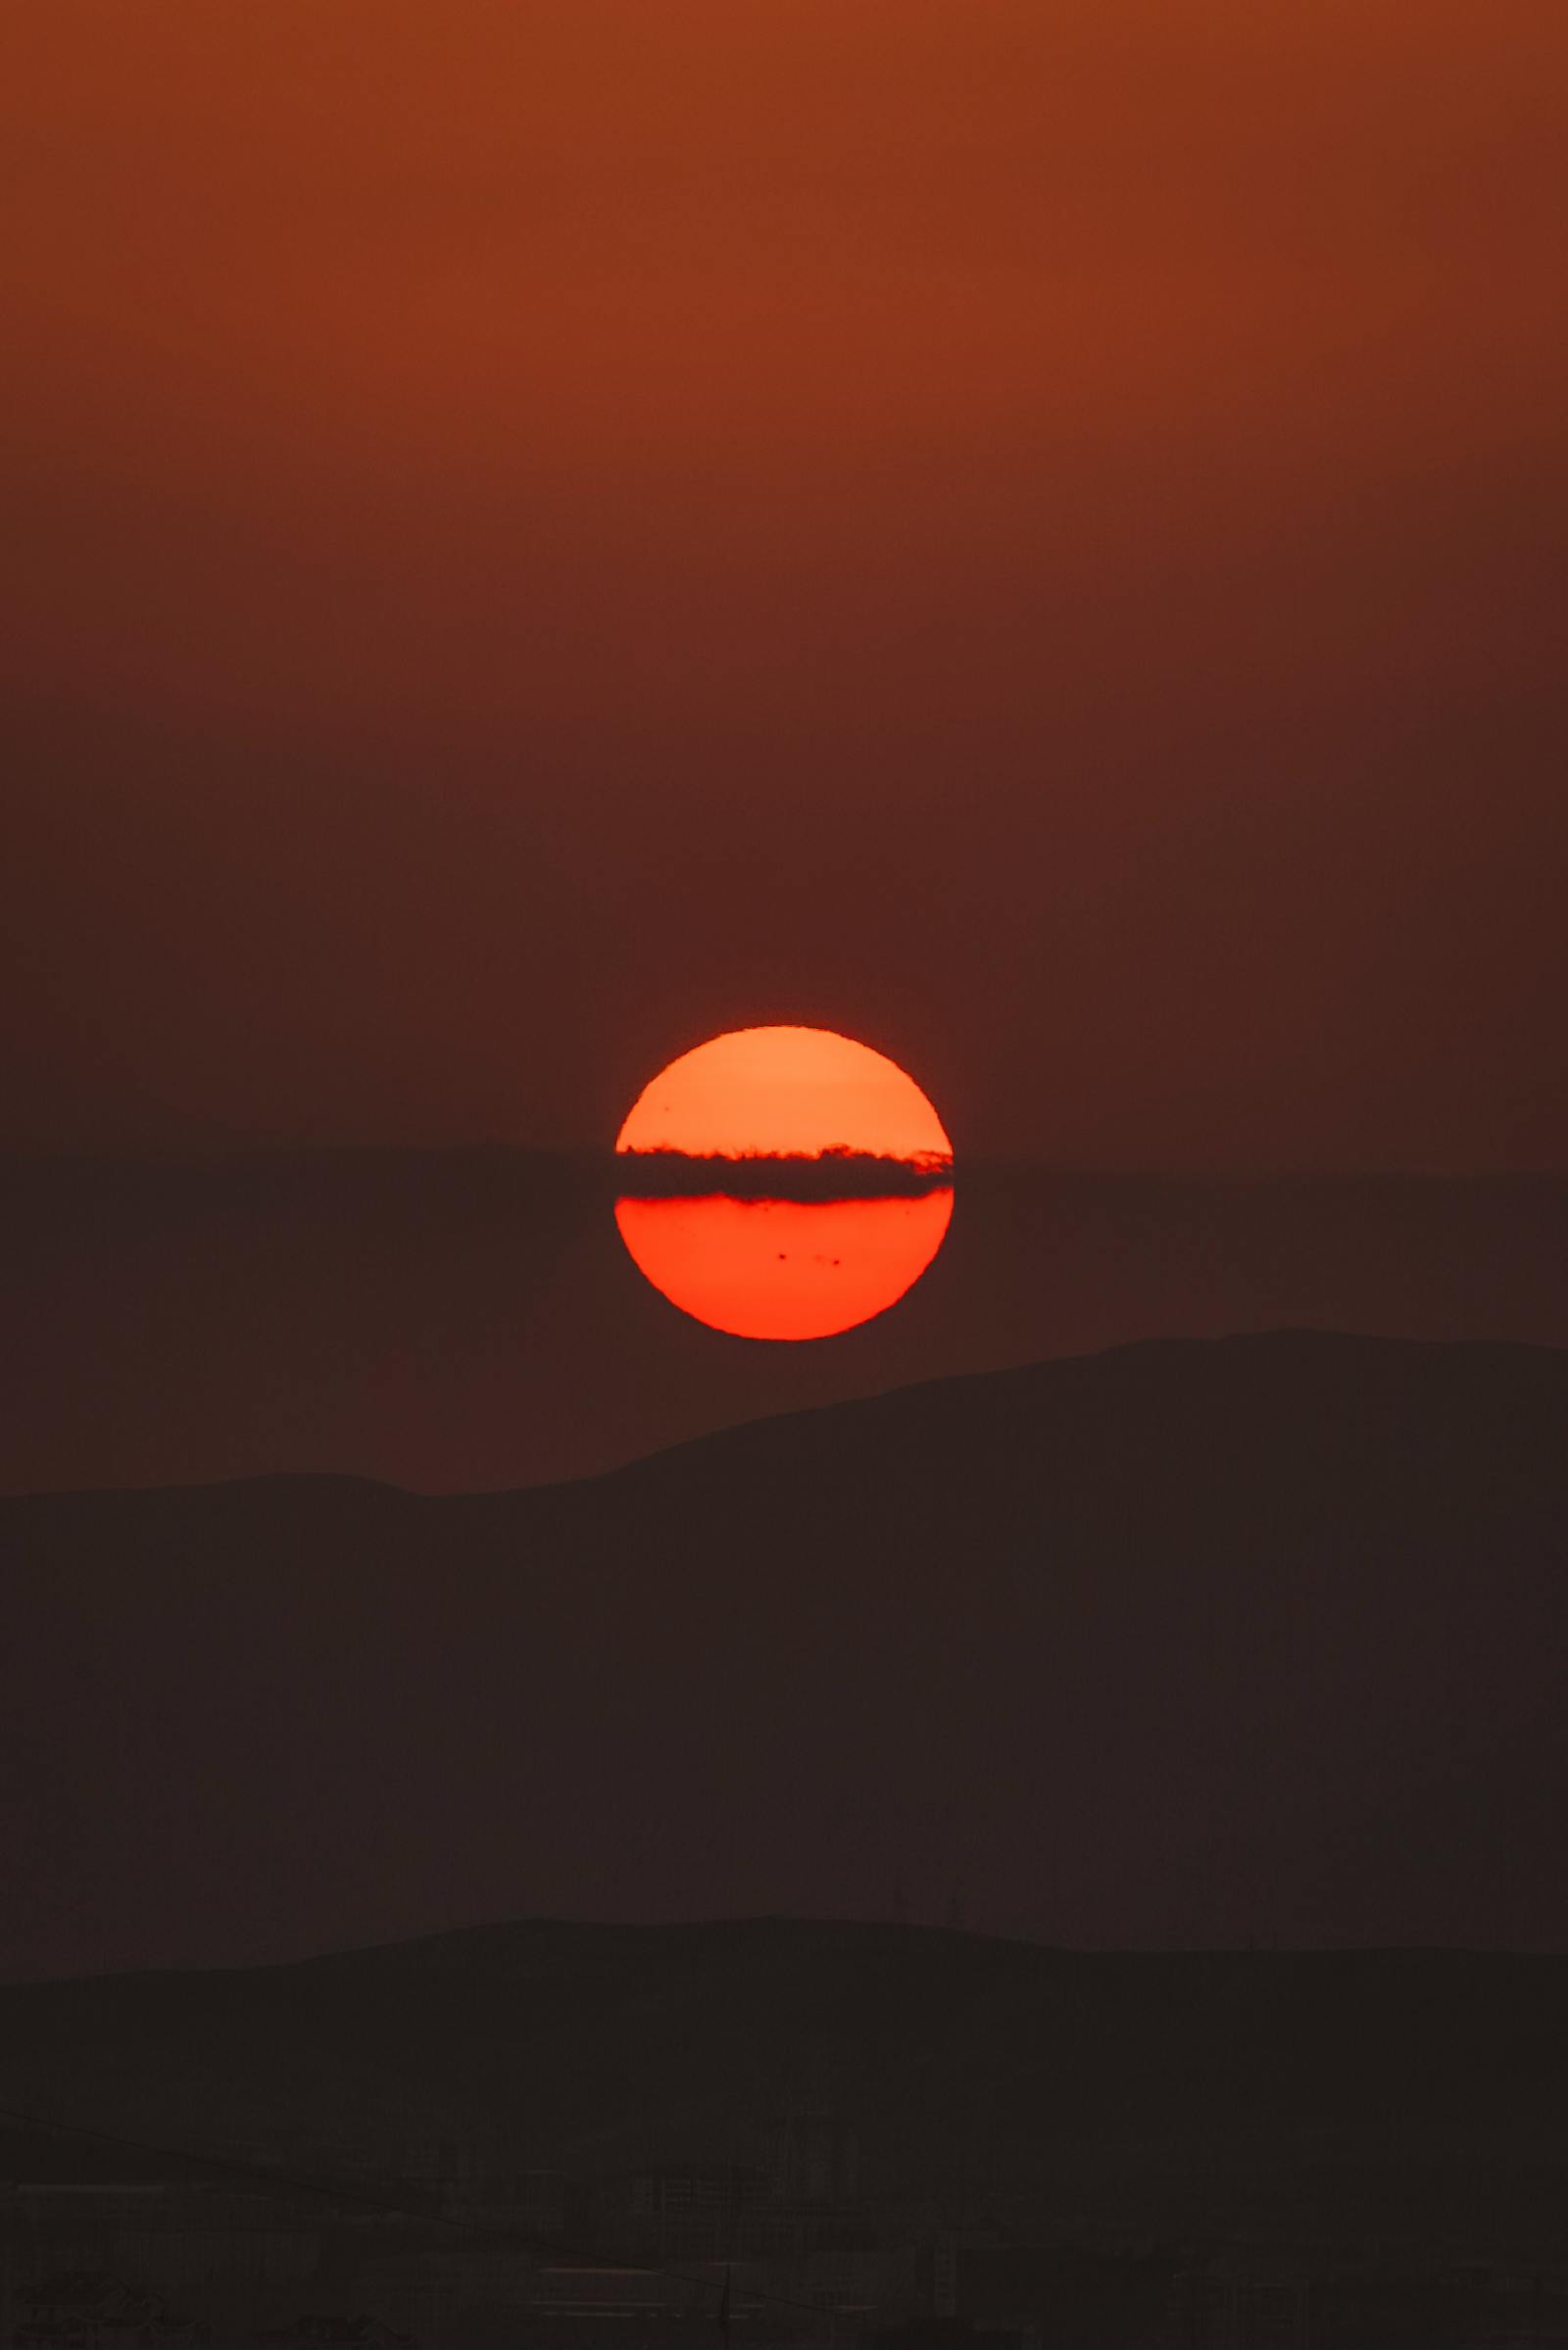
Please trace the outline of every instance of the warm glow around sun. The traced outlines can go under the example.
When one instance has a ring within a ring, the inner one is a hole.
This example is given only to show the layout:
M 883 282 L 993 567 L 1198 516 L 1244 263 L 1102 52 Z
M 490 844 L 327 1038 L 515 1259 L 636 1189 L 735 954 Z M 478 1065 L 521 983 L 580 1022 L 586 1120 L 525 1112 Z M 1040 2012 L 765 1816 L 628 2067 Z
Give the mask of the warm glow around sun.
M 953 1147 L 932 1105 L 913 1080 L 883 1054 L 832 1031 L 797 1026 L 767 1026 L 735 1031 L 712 1039 L 675 1059 L 642 1092 L 619 1132 L 617 1151 L 676 1151 L 691 1154 L 814 1154 L 837 1149 L 930 1163 L 950 1160 Z

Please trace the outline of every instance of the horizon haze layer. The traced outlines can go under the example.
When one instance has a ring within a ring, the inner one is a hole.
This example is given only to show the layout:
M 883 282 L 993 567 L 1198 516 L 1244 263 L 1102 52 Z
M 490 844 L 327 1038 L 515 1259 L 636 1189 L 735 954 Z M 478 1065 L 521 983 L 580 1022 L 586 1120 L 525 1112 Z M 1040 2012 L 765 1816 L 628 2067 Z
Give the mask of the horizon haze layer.
M 990 1370 L 1147 1339 L 1309 1324 L 1417 1338 L 1568 1342 L 1568 1182 L 1545 1178 L 1199 1178 L 1073 1175 L 963 1161 L 942 1254 L 895 1312 L 817 1346 L 757 1347 L 674 1316 L 631 1266 L 614 1229 L 616 1154 L 552 1155 L 494 1147 L 460 1151 L 282 1150 L 172 1160 L 0 1160 L 0 1380 L 10 1396 L 0 1435 L 0 1491 L 168 1484 L 285 1470 L 350 1472 L 430 1491 L 475 1491 L 587 1475 L 716 1428 L 946 1374 Z

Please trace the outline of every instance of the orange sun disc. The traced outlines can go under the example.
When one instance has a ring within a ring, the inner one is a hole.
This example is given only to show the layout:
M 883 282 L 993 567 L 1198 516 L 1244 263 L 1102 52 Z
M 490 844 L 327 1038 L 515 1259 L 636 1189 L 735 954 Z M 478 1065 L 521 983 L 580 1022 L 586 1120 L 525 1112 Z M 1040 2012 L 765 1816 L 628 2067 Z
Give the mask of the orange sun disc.
M 851 1329 L 894 1304 L 925 1271 L 942 1244 L 952 1214 L 952 1146 L 932 1104 L 912 1079 L 884 1055 L 829 1030 L 767 1026 L 725 1034 L 678 1057 L 645 1088 L 620 1129 L 621 1187 L 614 1213 L 624 1246 L 648 1280 L 685 1313 L 716 1330 L 753 1339 L 799 1341 Z

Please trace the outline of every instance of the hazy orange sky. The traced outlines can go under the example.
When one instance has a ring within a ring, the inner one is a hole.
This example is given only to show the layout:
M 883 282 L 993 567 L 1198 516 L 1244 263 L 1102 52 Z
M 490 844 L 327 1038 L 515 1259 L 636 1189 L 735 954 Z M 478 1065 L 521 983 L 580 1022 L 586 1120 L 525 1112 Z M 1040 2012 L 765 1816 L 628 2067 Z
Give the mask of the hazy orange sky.
M 1563 661 L 1568 505 L 1568 12 L 1395 0 L 13 0 L 0 32 L 5 498 L 3 1139 L 41 1148 L 282 1139 L 606 1143 L 650 1071 L 716 1029 L 777 1019 L 844 1027 L 920 1072 L 964 1153 L 1139 1165 L 1567 1165 Z

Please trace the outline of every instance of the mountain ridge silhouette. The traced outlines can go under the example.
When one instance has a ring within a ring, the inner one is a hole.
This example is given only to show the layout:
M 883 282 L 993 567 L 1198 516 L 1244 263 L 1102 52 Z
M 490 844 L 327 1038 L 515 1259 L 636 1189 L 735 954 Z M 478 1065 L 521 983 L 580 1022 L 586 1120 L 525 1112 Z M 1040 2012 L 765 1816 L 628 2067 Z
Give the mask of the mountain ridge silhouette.
M 1424 1943 L 1557 1948 L 1568 1942 L 1562 1846 L 1568 1757 L 1558 1698 L 1568 1535 L 1568 1355 L 1543 1346 L 1367 1340 L 1315 1332 L 1141 1346 L 1011 1371 L 971 1375 L 730 1429 L 574 1485 L 441 1497 L 334 1477 L 26 1497 L 2 1503 L 6 1825 L 25 1845 L 9 1971 L 285 1954 L 521 1908 L 580 1916 L 884 1912 L 902 1876 L 918 1907 L 1078 1946 Z

